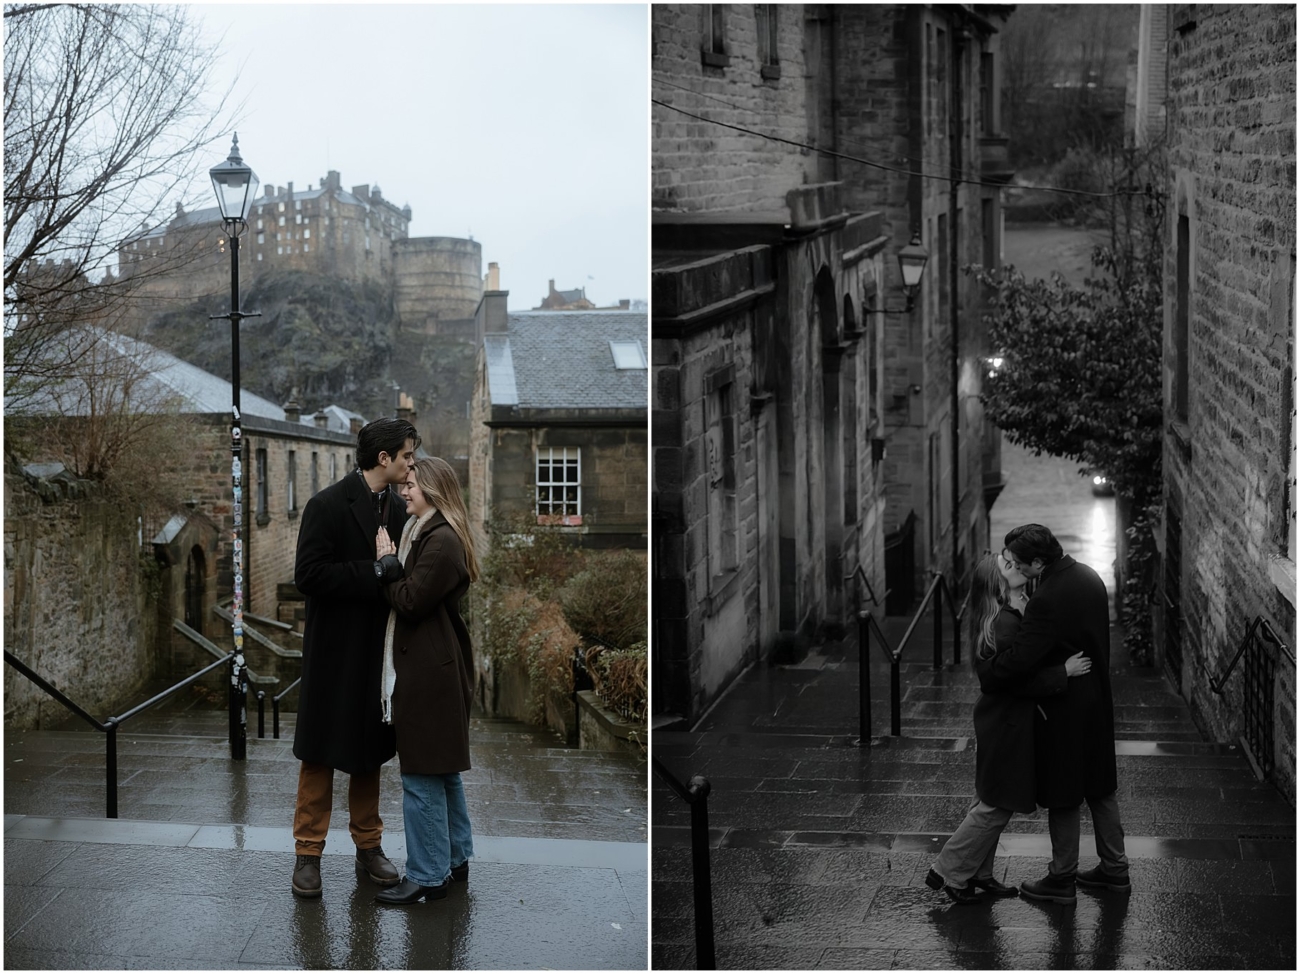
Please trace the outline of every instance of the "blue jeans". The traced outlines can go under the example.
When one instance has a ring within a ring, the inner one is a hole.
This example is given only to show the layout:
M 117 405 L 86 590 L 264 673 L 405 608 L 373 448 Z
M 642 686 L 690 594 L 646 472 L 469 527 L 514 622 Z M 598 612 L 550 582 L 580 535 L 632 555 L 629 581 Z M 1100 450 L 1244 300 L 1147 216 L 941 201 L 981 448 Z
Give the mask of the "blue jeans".
M 460 774 L 403 774 L 403 805 L 406 846 L 406 878 L 423 886 L 438 886 L 449 878 L 452 865 L 463 865 L 473 854 L 471 827 Z

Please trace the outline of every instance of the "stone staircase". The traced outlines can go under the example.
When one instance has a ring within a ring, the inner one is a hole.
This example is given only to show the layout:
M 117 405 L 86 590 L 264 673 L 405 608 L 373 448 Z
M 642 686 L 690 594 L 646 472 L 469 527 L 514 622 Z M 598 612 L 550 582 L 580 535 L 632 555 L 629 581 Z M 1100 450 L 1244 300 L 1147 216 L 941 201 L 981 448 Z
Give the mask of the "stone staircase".
M 888 668 L 880 654 L 871 663 L 873 714 L 871 747 L 854 747 L 858 732 L 858 661 L 853 641 L 826 646 L 796 667 L 755 669 L 743 677 L 691 733 L 654 733 L 653 753 L 683 780 L 703 773 L 713 787 L 708 801 L 717 956 L 719 967 L 855 968 L 1154 967 L 1190 968 L 1295 967 L 1295 812 L 1271 785 L 1257 781 L 1238 745 L 1202 741 L 1184 704 L 1156 670 L 1128 667 L 1118 646 L 1112 648 L 1121 808 L 1135 891 L 1123 897 L 1080 895 L 1077 907 L 1047 906 L 1017 899 L 959 908 L 923 887 L 925 872 L 970 805 L 974 774 L 972 711 L 979 685 L 967 664 L 932 670 L 930 646 L 914 646 L 903 670 L 902 737 L 889 738 Z M 694 966 L 688 810 L 656 777 L 652 783 L 653 965 Z M 1010 884 L 1041 876 L 1050 854 L 1045 811 L 1013 818 L 1001 841 L 996 875 Z M 1096 863 L 1085 806 L 1081 858 L 1083 867 Z
M 255 701 L 248 711 L 247 761 L 230 761 L 226 711 L 207 695 L 182 693 L 177 698 L 126 722 L 118 732 L 118 817 L 154 821 L 233 822 L 259 826 L 289 826 L 297 784 L 297 761 L 291 753 L 296 714 L 281 713 L 281 740 L 273 740 L 269 700 L 265 722 L 266 738 L 258 739 Z M 485 834 L 634 842 L 646 842 L 645 761 L 623 753 L 572 749 L 551 732 L 513 720 L 479 716 L 471 719 L 471 770 L 463 774 L 474 827 Z M 103 818 L 105 807 L 105 737 L 73 717 L 55 729 L 5 733 L 5 814 Z M 396 759 L 384 766 L 381 781 L 381 814 L 388 832 L 402 829 L 400 769 Z M 345 778 L 336 775 L 333 827 L 347 822 Z

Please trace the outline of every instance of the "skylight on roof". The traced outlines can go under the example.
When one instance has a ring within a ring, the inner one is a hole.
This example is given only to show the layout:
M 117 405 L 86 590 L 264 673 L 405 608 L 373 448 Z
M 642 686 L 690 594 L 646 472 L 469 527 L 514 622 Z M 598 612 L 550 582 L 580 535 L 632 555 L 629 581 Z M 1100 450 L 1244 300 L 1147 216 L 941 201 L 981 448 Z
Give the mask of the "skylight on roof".
M 609 341 L 616 369 L 624 370 L 647 369 L 647 364 L 642 346 L 639 341 L 634 340 L 630 341 Z

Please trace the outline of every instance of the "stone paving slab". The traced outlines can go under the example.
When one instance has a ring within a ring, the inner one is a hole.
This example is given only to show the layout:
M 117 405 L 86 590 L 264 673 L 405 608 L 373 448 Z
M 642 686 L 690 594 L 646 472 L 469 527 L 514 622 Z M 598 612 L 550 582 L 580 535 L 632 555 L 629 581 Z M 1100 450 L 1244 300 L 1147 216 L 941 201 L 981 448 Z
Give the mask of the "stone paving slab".
M 230 760 L 223 713 L 146 714 L 119 736 L 118 820 L 105 819 L 104 736 L 78 727 L 5 735 L 5 962 L 7 969 L 288 969 L 313 968 L 645 969 L 649 924 L 646 761 L 629 754 L 566 750 L 553 735 L 512 722 L 475 718 L 471 727 L 473 769 L 464 775 L 475 841 L 470 883 L 442 901 L 403 908 L 381 908 L 372 901 L 377 888 L 356 876 L 347 821 L 346 776 L 336 775 L 332 824 L 322 864 L 324 895 L 320 900 L 298 901 L 288 888 L 294 858 L 291 824 L 298 765 L 291 752 L 293 714 L 282 717 L 282 739 L 249 739 L 247 761 Z M 384 848 L 401 870 L 405 856 L 400 778 L 396 760 L 382 771 L 380 812 L 385 821 Z

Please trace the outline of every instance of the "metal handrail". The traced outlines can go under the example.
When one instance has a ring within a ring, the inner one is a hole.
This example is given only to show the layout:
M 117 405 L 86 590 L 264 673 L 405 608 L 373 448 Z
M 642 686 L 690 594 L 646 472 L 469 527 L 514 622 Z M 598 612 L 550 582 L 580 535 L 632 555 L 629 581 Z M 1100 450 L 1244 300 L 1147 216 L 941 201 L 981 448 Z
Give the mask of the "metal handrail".
M 233 652 L 188 677 L 144 702 L 119 715 L 100 722 L 71 700 L 54 686 L 6 650 L 3 659 L 73 713 L 87 722 L 95 729 L 107 734 L 106 747 L 107 818 L 117 819 L 117 764 L 116 733 L 119 725 L 158 703 L 217 668 L 228 665 L 234 657 Z
M 272 697 L 273 717 L 273 739 L 280 739 L 280 700 L 297 687 L 301 683 L 302 677 L 300 676 L 279 693 Z M 265 739 L 265 692 L 260 690 L 256 694 L 258 705 L 258 739 Z
M 1258 630 L 1262 630 L 1261 637 L 1265 641 L 1273 644 L 1296 666 L 1296 658 L 1287 645 L 1276 633 L 1264 616 L 1258 615 L 1252 622 L 1238 647 L 1236 653 L 1220 677 L 1210 682 L 1210 690 L 1218 696 L 1223 696 L 1223 687 Z
M 708 779 L 700 775 L 692 776 L 688 785 L 684 785 L 659 759 L 651 754 L 651 764 L 654 771 L 691 810 L 691 826 L 696 954 L 696 968 L 702 970 L 715 970 L 716 966 L 708 841 L 708 824 L 707 801 L 711 788 Z
M 960 625 L 968 606 L 969 592 L 958 610 L 951 609 L 954 601 L 943 573 L 931 571 L 932 581 L 913 618 L 896 649 L 891 646 L 888 638 L 870 612 L 859 609 L 858 615 L 859 633 L 859 739 L 854 743 L 858 746 L 869 746 L 871 738 L 871 714 L 869 654 L 873 627 L 890 661 L 891 671 L 891 736 L 901 736 L 901 660 L 908 643 L 932 599 L 934 600 L 934 629 L 933 668 L 938 671 L 943 665 L 942 655 L 944 594 L 948 594 L 947 605 L 953 624 L 953 665 L 961 663 L 961 638 Z
M 865 583 L 873 604 L 879 606 L 882 600 L 877 598 L 869 579 L 861 565 L 855 567 L 854 571 L 845 577 L 845 581 L 851 581 L 856 582 L 860 579 L 862 583 Z M 861 602 L 861 588 L 855 585 L 855 603 L 860 606 Z M 892 590 L 887 588 L 882 598 L 887 598 Z

